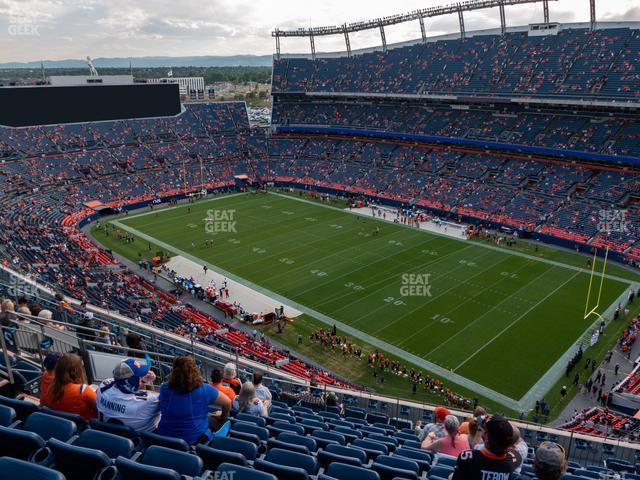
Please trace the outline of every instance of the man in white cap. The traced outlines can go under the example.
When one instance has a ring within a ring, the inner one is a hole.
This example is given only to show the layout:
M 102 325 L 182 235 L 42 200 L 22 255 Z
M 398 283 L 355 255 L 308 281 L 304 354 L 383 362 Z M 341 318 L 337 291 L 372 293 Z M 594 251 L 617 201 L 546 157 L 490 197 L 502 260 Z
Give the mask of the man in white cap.
M 160 420 L 159 394 L 141 389 L 145 384 L 152 384 L 155 378 L 154 373 L 150 371 L 151 359 L 147 356 L 145 364 L 139 359 L 127 359 L 120 362 L 113 371 L 113 378 L 104 380 L 97 391 L 97 408 L 102 421 L 117 420 L 139 432 L 150 432 L 155 430 Z

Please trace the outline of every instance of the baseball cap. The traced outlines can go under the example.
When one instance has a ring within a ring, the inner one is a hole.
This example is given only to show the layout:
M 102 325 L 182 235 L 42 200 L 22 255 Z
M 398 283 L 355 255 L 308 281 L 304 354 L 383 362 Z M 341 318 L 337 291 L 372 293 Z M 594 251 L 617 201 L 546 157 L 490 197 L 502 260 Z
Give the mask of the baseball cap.
M 434 411 L 435 417 L 437 421 L 444 421 L 444 420 L 450 413 L 450 412 L 447 408 L 443 407 L 436 407 Z
M 537 447 L 535 455 L 535 466 L 545 471 L 563 472 L 565 465 L 565 453 L 562 447 L 556 443 L 548 441 L 543 442 Z
M 43 366 L 44 366 L 46 370 L 54 370 L 58 360 L 62 357 L 62 353 L 58 352 L 50 352 L 45 358 L 43 362 Z
M 115 380 L 122 380 L 134 377 L 144 377 L 148 373 L 151 366 L 150 358 L 147 355 L 145 363 L 141 363 L 140 360 L 130 358 L 122 361 L 117 365 L 113 371 L 113 376 Z
M 514 437 L 513 428 L 507 419 L 499 415 L 495 415 L 488 418 L 485 422 L 484 427 L 491 441 L 499 448 L 506 449 L 513 444 Z

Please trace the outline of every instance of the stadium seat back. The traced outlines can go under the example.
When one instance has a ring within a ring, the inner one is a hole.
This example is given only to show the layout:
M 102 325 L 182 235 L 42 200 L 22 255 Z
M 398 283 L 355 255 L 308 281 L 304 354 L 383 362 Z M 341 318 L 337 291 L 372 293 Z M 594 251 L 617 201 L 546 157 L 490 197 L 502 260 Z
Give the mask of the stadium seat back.
M 316 475 L 318 471 L 319 467 L 318 463 L 315 457 L 277 448 L 269 450 L 265 458 L 267 461 L 281 465 L 300 468 L 304 469 L 309 475 Z
M 0 404 L 13 408 L 16 413 L 18 420 L 24 421 L 30 415 L 35 412 L 39 411 L 39 407 L 35 404 L 24 400 L 15 399 L 3 396 L 0 395 Z
M 352 456 L 347 456 L 341 455 L 324 450 L 320 450 L 317 454 L 317 458 L 320 464 L 325 470 L 334 462 L 346 464 L 356 466 L 362 466 L 360 459 Z
M 4 456 L 16 458 L 24 460 L 28 460 L 31 455 L 39 449 L 44 448 L 45 444 L 44 440 L 36 433 L 0 426 L 0 457 Z
M 258 454 L 258 447 L 253 443 L 242 439 L 227 437 L 214 437 L 209 443 L 210 447 L 220 450 L 239 453 L 243 455 L 248 461 L 254 461 Z
M 420 473 L 420 469 L 417 463 L 408 459 L 404 459 L 400 457 L 380 455 L 376 459 L 371 468 L 379 473 L 381 479 L 405 478 L 412 479 L 417 479 Z
M 316 452 L 318 447 L 316 442 L 313 438 L 299 435 L 292 433 L 287 432 L 283 432 L 278 435 L 277 439 L 284 442 L 292 444 L 300 445 L 304 445 L 310 452 Z
M 355 479 L 360 480 L 380 480 L 379 474 L 375 471 L 357 466 L 335 462 L 331 464 L 325 473 L 330 477 L 340 480 L 351 480 Z
M 17 417 L 16 412 L 13 408 L 5 405 L 0 405 L 0 426 L 7 427 L 11 425 L 15 422 Z
M 93 419 L 89 421 L 89 425 L 93 430 L 97 430 L 102 431 L 123 437 L 131 440 L 136 444 L 139 440 L 139 436 L 137 432 L 130 427 L 122 424 L 101 421 Z
M 362 464 L 367 464 L 367 455 L 365 451 L 359 448 L 355 447 L 344 446 L 336 444 L 329 444 L 325 449 L 327 452 L 348 457 L 353 457 L 359 459 Z
M 231 430 L 243 433 L 247 433 L 255 435 L 262 441 L 266 441 L 269 437 L 269 431 L 265 428 L 259 427 L 256 425 L 243 422 L 237 422 L 232 425 Z
M 189 444 L 182 439 L 178 438 L 169 437 L 149 432 L 142 432 L 140 436 L 145 446 L 145 447 L 156 446 L 160 446 L 176 450 L 185 452 L 189 451 Z
M 280 479 L 295 480 L 309 480 L 309 475 L 304 469 L 275 463 L 260 459 L 254 463 L 254 468 L 260 471 L 270 473 Z
M 235 415 L 235 418 L 242 421 L 254 423 L 258 426 L 262 427 L 266 427 L 267 422 L 264 418 L 259 416 L 248 414 L 249 413 L 240 412 Z
M 16 479 L 43 480 L 65 480 L 65 476 L 61 472 L 39 465 L 22 460 L 8 457 L 2 457 L 0 460 L 0 472 L 2 472 L 2 477 L 9 480 Z
M 300 435 L 305 435 L 305 428 L 301 425 L 297 424 L 293 424 L 286 422 L 280 421 L 276 421 L 272 426 L 274 431 L 278 431 L 278 434 L 283 431 L 287 431 L 296 433 Z
M 434 466 L 432 465 L 429 475 L 430 477 L 435 476 L 435 477 L 448 478 L 451 473 L 453 473 L 453 467 L 441 465 L 436 465 Z
M 115 463 L 120 479 L 121 480 L 181 480 L 181 477 L 179 473 L 172 469 L 153 466 L 138 463 L 123 457 L 118 457 Z
M 88 429 L 81 433 L 77 440 L 73 444 L 77 446 L 94 449 L 104 452 L 109 458 L 114 459 L 120 456 L 130 458 L 133 454 L 135 446 L 130 439 L 109 433 L 96 430 Z
M 37 434 L 45 441 L 54 438 L 66 442 L 78 431 L 76 425 L 73 421 L 63 418 L 37 412 L 30 415 L 25 421 L 23 429 Z
M 222 450 L 198 443 L 196 446 L 196 453 L 203 460 L 204 469 L 214 471 L 221 463 L 227 463 L 242 466 L 247 466 L 248 464 L 247 459 L 240 453 L 232 451 Z
M 62 472 L 68 480 L 79 480 L 92 479 L 101 471 L 111 465 L 111 460 L 104 452 L 91 448 L 87 448 L 69 444 L 53 438 L 46 443 L 53 455 L 56 469 Z
M 312 436 L 320 446 L 319 440 L 325 440 L 329 441 L 336 442 L 342 445 L 346 445 L 346 440 L 345 436 L 337 432 L 329 432 L 322 430 L 317 430 L 313 432 Z
M 140 462 L 146 465 L 176 470 L 181 475 L 193 477 L 198 476 L 201 472 L 203 468 L 203 462 L 201 458 L 196 455 L 157 445 L 153 445 L 146 449 Z
M 222 478 L 222 473 L 226 473 L 228 478 L 233 478 L 233 480 L 279 480 L 276 476 L 270 473 L 256 470 L 249 468 L 226 463 L 222 463 L 216 470 L 216 478 Z
M 66 412 L 62 412 L 58 411 L 45 407 L 41 409 L 41 412 L 46 414 L 63 418 L 73 421 L 76 425 L 78 433 L 84 430 L 87 428 L 87 422 L 80 415 Z

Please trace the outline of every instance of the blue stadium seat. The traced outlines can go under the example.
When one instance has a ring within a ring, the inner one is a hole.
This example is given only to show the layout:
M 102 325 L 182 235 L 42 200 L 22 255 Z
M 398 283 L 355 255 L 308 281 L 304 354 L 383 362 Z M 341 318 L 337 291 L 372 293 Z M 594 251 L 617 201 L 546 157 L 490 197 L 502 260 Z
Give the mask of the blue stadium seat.
M 333 430 L 337 427 L 340 426 L 352 429 L 355 428 L 355 424 L 351 423 L 353 422 L 348 422 L 344 420 L 341 420 L 329 419 L 328 424 L 330 429 Z
M 327 475 L 338 480 L 351 480 L 355 479 L 362 480 L 380 480 L 379 474 L 375 471 L 352 465 L 339 463 L 332 463 L 329 467 L 326 472 Z
M 276 438 L 269 438 L 267 442 L 267 451 L 276 448 L 282 449 L 306 455 L 310 455 L 309 449 L 304 445 L 299 443 L 295 444 L 282 441 Z
M 573 472 L 574 476 L 586 477 L 594 479 L 600 479 L 601 477 L 600 472 L 592 470 L 584 469 L 578 469 Z
M 52 469 L 22 460 L 6 457 L 2 457 L 0 460 L 0 470 L 3 480 L 22 480 L 26 479 L 33 480 L 65 480 L 65 476 L 61 473 Z
M 288 423 L 295 424 L 296 423 L 296 419 L 293 415 L 280 413 L 273 413 L 273 412 L 266 418 L 267 423 L 272 424 L 276 422 L 277 421 L 283 421 Z
M 341 418 L 339 414 L 334 412 L 326 411 L 321 411 L 317 413 L 319 414 L 318 415 L 322 417 L 326 420 L 329 419 L 340 420 Z
M 45 414 L 37 412 L 29 416 L 24 423 L 23 429 L 37 434 L 46 442 L 51 438 L 55 438 L 64 442 L 68 441 L 76 434 L 77 430 L 76 424 L 70 420 Z
M 368 423 L 373 424 L 378 423 L 387 424 L 389 423 L 389 419 L 388 415 L 375 413 L 369 413 L 366 415 L 366 419 Z
M 382 423 L 377 422 L 372 425 L 374 427 L 383 430 L 388 434 L 390 435 L 396 432 L 396 429 L 392 426 L 388 424 Z
M 45 447 L 45 442 L 38 434 L 31 432 L 0 426 L 0 456 L 5 456 L 12 457 L 24 460 L 28 460 L 32 454 Z
M 266 427 L 267 422 L 266 422 L 265 418 L 259 416 L 253 415 L 246 413 L 241 412 L 236 414 L 235 417 L 238 420 L 254 423 L 259 426 L 262 427 Z
M 109 458 L 114 459 L 120 456 L 130 459 L 134 452 L 135 445 L 130 439 L 98 430 L 86 429 L 73 443 L 73 445 L 81 447 L 99 450 L 105 453 Z
M 254 461 L 258 454 L 258 448 L 254 443 L 235 438 L 223 437 L 215 437 L 209 442 L 209 446 L 215 449 L 232 452 L 240 453 L 249 461 Z
M 303 436 L 286 432 L 284 432 L 279 434 L 277 438 L 278 440 L 292 444 L 304 445 L 310 452 L 316 452 L 318 447 L 316 441 L 312 438 L 307 436 Z
M 326 470 L 330 464 L 336 462 L 356 466 L 362 466 L 362 463 L 359 458 L 354 457 L 350 456 L 346 456 L 333 453 L 326 450 L 320 450 L 317 454 L 317 458 L 321 466 Z
M 336 442 L 341 445 L 346 445 L 346 438 L 343 434 L 336 432 L 329 432 L 322 430 L 317 430 L 312 433 L 311 437 L 317 442 L 318 446 L 322 448 L 326 445 L 326 441 L 332 442 Z
M 262 441 L 266 441 L 269 437 L 269 431 L 265 428 L 259 427 L 256 425 L 243 422 L 236 422 L 231 426 L 231 431 L 234 432 L 246 433 L 255 435 Z
M 182 480 L 180 474 L 174 470 L 170 469 L 146 465 L 122 457 L 118 457 L 115 463 L 119 476 L 120 480 Z
M 274 474 L 278 479 L 297 480 L 309 480 L 309 475 L 304 469 L 270 462 L 259 458 L 254 464 L 254 468 L 259 471 Z
M 103 452 L 99 450 L 68 444 L 52 437 L 47 443 L 47 447 L 51 450 L 53 457 L 55 468 L 63 473 L 68 480 L 82 480 L 95 478 L 101 472 L 111 467 L 112 463 L 109 457 Z
M 394 452 L 398 445 L 398 441 L 396 438 L 388 436 L 373 433 L 375 434 L 368 435 L 368 440 L 379 442 L 385 444 L 388 448 L 390 452 Z
M 367 455 L 365 451 L 357 447 L 352 447 L 335 444 L 331 444 L 326 447 L 325 451 L 338 455 L 341 455 L 347 457 L 353 457 L 359 459 L 362 464 L 366 464 L 368 460 Z
M 14 425 L 17 417 L 14 409 L 8 406 L 4 405 L 0 405 L 0 426 L 7 427 Z
M 356 439 L 351 445 L 361 448 L 366 452 L 369 459 L 374 459 L 381 454 L 386 456 L 389 452 L 389 449 L 387 445 L 379 442 L 366 439 Z
M 317 459 L 314 457 L 276 448 L 269 450 L 265 458 L 266 461 L 281 465 L 285 465 L 291 467 L 302 468 L 310 475 L 316 475 L 319 469 L 319 465 Z
M 452 456 L 441 454 L 436 454 L 433 460 L 436 465 L 440 466 L 444 466 L 455 467 L 457 463 L 457 458 Z
M 296 413 L 302 413 L 311 414 L 315 414 L 315 413 L 311 408 L 299 406 L 300 405 L 296 405 L 292 407 L 291 406 L 291 410 Z
M 415 480 L 418 478 L 420 471 L 418 464 L 411 460 L 393 456 L 380 455 L 376 459 L 371 468 L 380 474 L 381 480 L 391 480 L 394 478 L 401 478 Z
M 386 435 L 387 433 L 385 430 L 377 427 L 371 426 L 363 426 L 358 429 L 363 433 L 363 437 L 367 437 L 371 434 L 373 434 Z
M 352 417 L 363 420 L 366 419 L 367 411 L 364 409 L 356 407 L 348 407 L 345 411 L 345 417 Z
M 202 459 L 205 470 L 215 470 L 221 463 L 227 463 L 242 466 L 248 466 L 247 459 L 241 453 L 213 448 L 203 444 L 198 444 L 196 447 L 196 454 Z
M 136 445 L 139 441 L 139 436 L 137 432 L 130 427 L 122 424 L 111 422 L 105 422 L 93 419 L 89 421 L 89 425 L 91 429 L 96 430 L 102 431 L 123 437 L 132 440 Z
M 181 475 L 192 477 L 198 476 L 201 472 L 203 468 L 203 462 L 201 458 L 196 455 L 157 445 L 153 445 L 145 450 L 140 463 L 151 466 L 170 469 L 173 469 Z
M 344 436 L 346 440 L 350 443 L 357 439 L 361 439 L 364 435 L 358 430 L 339 426 L 334 429 L 334 433 L 338 433 Z
M 145 447 L 155 446 L 153 445 L 161 446 L 172 449 L 185 452 L 189 451 L 190 447 L 188 443 L 182 439 L 160 435 L 154 433 L 148 432 L 143 432 L 139 435 Z
M 35 412 L 39 411 L 39 406 L 35 404 L 24 400 L 10 398 L 0 395 L 0 404 L 8 406 L 14 409 L 16 413 L 18 420 L 24 421 L 31 414 Z
M 307 419 L 303 419 L 300 423 L 304 430 L 304 434 L 308 434 L 318 429 L 323 430 L 329 430 L 329 427 L 324 423 L 320 421 L 313 420 Z
M 248 468 L 231 464 L 223 463 L 216 469 L 216 473 L 220 472 L 220 474 L 227 473 L 227 478 L 233 478 L 233 480 L 278 480 L 276 476 L 267 472 L 263 472 Z M 221 474 L 216 478 L 224 478 Z
M 296 424 L 292 424 L 287 422 L 281 421 L 277 421 L 272 425 L 268 426 L 267 429 L 272 436 L 276 436 L 281 433 L 286 431 L 295 433 L 301 435 L 305 435 L 305 429 L 302 425 Z
M 351 416 L 347 416 L 346 418 L 345 416 L 345 420 L 352 423 L 357 426 L 364 426 L 368 425 L 368 422 L 364 419 L 363 419 L 356 417 Z
M 73 421 L 76 425 L 78 432 L 82 432 L 86 429 L 88 425 L 86 421 L 80 415 L 71 413 L 58 411 L 45 407 L 39 411 L 48 415 L 56 416 L 67 419 Z
M 431 462 L 432 458 L 429 452 L 419 451 L 407 448 L 400 447 L 394 452 L 394 456 L 406 458 L 411 460 L 417 463 L 419 467 L 421 472 L 429 472 L 431 467 Z
M 449 466 L 439 465 L 433 465 L 433 463 L 429 473 L 429 478 L 433 477 L 448 478 L 451 473 L 453 473 L 454 468 Z

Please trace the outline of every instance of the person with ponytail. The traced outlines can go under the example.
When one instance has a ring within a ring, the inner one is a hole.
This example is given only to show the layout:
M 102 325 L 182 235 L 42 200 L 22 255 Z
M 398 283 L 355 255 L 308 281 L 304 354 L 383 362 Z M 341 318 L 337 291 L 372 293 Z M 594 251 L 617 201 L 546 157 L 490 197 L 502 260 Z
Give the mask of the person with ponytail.
M 452 415 L 447 415 L 444 421 L 444 427 L 447 433 L 445 437 L 438 439 L 435 438 L 435 434 L 429 434 L 422 442 L 421 448 L 434 453 L 440 453 L 456 457 L 463 451 L 469 449 L 469 443 L 468 434 L 459 434 L 459 428 L 460 424 L 458 418 Z

